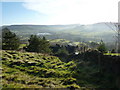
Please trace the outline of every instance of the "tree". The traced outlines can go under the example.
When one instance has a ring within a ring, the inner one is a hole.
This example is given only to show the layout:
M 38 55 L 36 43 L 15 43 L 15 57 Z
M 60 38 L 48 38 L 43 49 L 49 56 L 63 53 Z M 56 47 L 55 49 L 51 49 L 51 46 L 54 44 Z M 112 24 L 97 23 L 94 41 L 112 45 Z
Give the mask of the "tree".
M 101 40 L 100 44 L 97 49 L 101 52 L 104 53 L 107 51 L 105 44 L 102 40 Z
M 50 53 L 51 51 L 49 47 L 50 47 L 50 43 L 49 43 L 44 36 L 42 39 L 39 37 L 35 35 L 31 35 L 29 40 L 27 41 L 29 41 L 29 45 L 27 47 L 27 51 L 31 52 L 44 53 Z
M 73 54 L 75 51 L 77 47 L 78 46 L 72 46 L 69 45 L 65 46 L 67 51 L 68 51 L 69 54 Z
M 58 50 L 57 54 L 62 55 L 60 56 L 68 55 L 69 54 L 65 47 L 62 47 Z
M 59 48 L 57 53 L 56 51 L 56 56 L 58 56 L 62 61 L 67 62 L 68 57 L 69 53 L 68 52 L 64 46 L 63 45 L 60 49 Z
M 120 53 L 120 23 L 114 23 L 110 22 L 110 24 L 105 23 L 109 28 L 115 32 L 116 45 L 116 52 Z
M 40 46 L 41 44 L 41 52 L 46 53 L 51 53 L 50 45 L 49 40 L 48 42 L 44 36 L 43 39 L 42 37 L 40 44 L 41 42 Z
M 5 50 L 17 50 L 19 48 L 20 44 L 20 40 L 16 35 L 15 33 L 11 32 L 8 28 L 4 28 L 3 30 L 2 28 L 2 49 Z
M 50 46 L 51 49 L 53 54 L 56 54 L 61 47 L 59 44 L 54 45 Z

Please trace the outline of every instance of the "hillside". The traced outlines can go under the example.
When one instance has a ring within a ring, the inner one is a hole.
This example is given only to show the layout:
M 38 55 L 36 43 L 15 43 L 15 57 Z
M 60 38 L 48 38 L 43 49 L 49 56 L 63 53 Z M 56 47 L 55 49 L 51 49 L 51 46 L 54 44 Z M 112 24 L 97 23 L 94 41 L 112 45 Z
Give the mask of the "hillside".
M 2 77 L 2 82 L 3 88 L 73 88 L 71 89 L 79 88 L 82 90 L 93 90 L 93 88 L 102 89 L 100 88 L 105 88 L 108 90 L 112 89 L 117 90 L 119 90 L 120 82 L 120 74 L 119 70 L 120 66 L 120 62 L 119 59 L 120 57 L 116 56 L 104 55 L 100 53 L 97 51 L 90 51 L 77 55 L 75 55 L 71 57 L 74 61 L 70 61 L 67 63 L 63 62 L 57 57 L 39 53 L 32 53 L 15 51 L 5 50 L 1 50 L 0 53 L 2 52 L 1 63 L 2 61 L 2 68 L 0 68 L 1 71 L 2 69 L 2 75 L 0 75 L 1 79 Z M 101 62 L 101 63 L 98 62 L 99 58 Z
M 97 24 L 83 25 L 78 24 L 64 25 L 18 25 L 2 26 L 4 27 L 2 28 L 7 27 L 12 31 L 16 33 L 18 35 L 23 39 L 27 39 L 31 34 L 36 34 L 40 35 L 47 33 L 46 36 L 49 39 L 58 39 L 58 38 L 62 39 L 66 39 L 76 41 L 91 40 L 95 40 L 100 41 L 98 40 L 103 39 L 105 41 L 110 42 L 115 39 L 113 37 L 115 33 L 115 32 L 110 29 L 107 25 L 109 25 L 109 26 L 114 28 L 115 30 L 115 28 L 112 24 L 108 23 L 95 23 Z
M 8 50 L 6 51 L 1 51 L 2 53 L 2 69 L 1 67 L 2 73 L 2 80 L 3 88 L 79 88 L 81 87 L 76 84 L 76 79 L 72 77 L 73 73 L 74 73 L 73 68 L 76 66 L 75 63 L 69 62 L 70 63 L 65 63 L 61 61 L 58 57 L 46 55 L 44 54 L 31 53 L 25 52 L 12 51 Z

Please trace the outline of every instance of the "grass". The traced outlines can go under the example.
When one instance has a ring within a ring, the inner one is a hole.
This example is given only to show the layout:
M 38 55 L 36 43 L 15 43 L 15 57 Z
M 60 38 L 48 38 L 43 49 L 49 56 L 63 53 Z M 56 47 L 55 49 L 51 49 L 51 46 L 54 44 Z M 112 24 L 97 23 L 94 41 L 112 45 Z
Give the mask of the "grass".
M 104 55 L 109 55 L 116 56 L 120 56 L 120 53 L 104 53 Z
M 13 51 L 8 50 L 4 50 L 3 49 L 1 58 L 2 60 L 2 80 L 3 88 L 72 88 L 80 88 L 80 86 L 76 84 L 76 79 L 71 76 L 73 76 L 71 72 L 72 72 L 72 67 L 76 66 L 75 65 L 73 62 L 65 63 L 61 61 L 58 57 L 46 55 L 44 54 L 33 53 Z
M 26 46 L 26 44 L 20 44 L 20 47 L 18 48 L 22 48 Z

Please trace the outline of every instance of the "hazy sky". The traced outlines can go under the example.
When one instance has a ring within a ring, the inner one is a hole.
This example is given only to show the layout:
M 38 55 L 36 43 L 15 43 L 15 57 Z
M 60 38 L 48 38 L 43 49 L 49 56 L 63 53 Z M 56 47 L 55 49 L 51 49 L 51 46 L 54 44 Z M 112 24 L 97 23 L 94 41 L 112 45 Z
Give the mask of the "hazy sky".
M 15 2 L 15 0 L 3 0 L 2 3 L 2 23 L 3 25 L 12 24 L 48 24 L 70 24 L 89 24 L 101 22 L 117 22 L 118 20 L 118 1 L 120 0 L 18 0 L 22 2 Z

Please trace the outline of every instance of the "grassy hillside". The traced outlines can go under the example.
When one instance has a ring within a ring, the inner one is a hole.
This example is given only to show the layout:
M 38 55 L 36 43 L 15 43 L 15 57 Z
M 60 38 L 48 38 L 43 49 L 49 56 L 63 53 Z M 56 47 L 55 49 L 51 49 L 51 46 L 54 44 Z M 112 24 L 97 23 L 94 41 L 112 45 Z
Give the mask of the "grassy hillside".
M 76 79 L 72 76 L 74 73 L 73 68 L 76 66 L 72 61 L 68 63 L 65 63 L 59 60 L 60 59 L 54 56 L 49 56 L 49 55 L 33 53 L 13 51 L 7 50 L 8 51 L 0 51 L 1 52 L 2 52 L 2 57 L 1 63 L 2 61 L 2 66 L 1 71 L 2 69 L 2 76 L 1 74 L 2 80 L 3 88 L 79 88 L 81 87 L 76 84 Z
M 2 68 L 0 68 L 1 71 L 2 69 L 2 75 L 0 75 L 1 79 L 2 77 L 2 82 L 3 88 L 81 88 L 81 90 L 91 90 L 94 88 L 115 88 L 117 87 L 115 82 L 117 82 L 115 77 L 118 75 L 119 77 L 119 62 L 116 62 L 120 59 L 115 60 L 113 59 L 113 61 L 117 61 L 114 63 L 110 63 L 112 62 L 112 58 L 116 58 L 117 57 L 110 57 L 106 55 L 102 56 L 101 57 L 102 62 L 100 66 L 99 67 L 98 59 L 99 51 L 98 53 L 94 51 L 90 52 L 88 52 L 75 56 L 74 57 L 75 60 L 74 61 L 70 61 L 67 63 L 61 61 L 58 57 L 52 56 L 46 54 L 22 52 L 6 50 L 1 50 L 0 53 L 2 52 L 1 60 L 2 64 Z M 114 71 L 116 71 L 117 74 L 116 75 Z M 113 66 L 112 68 L 111 70 L 111 66 Z M 100 71 L 101 69 L 101 73 Z

